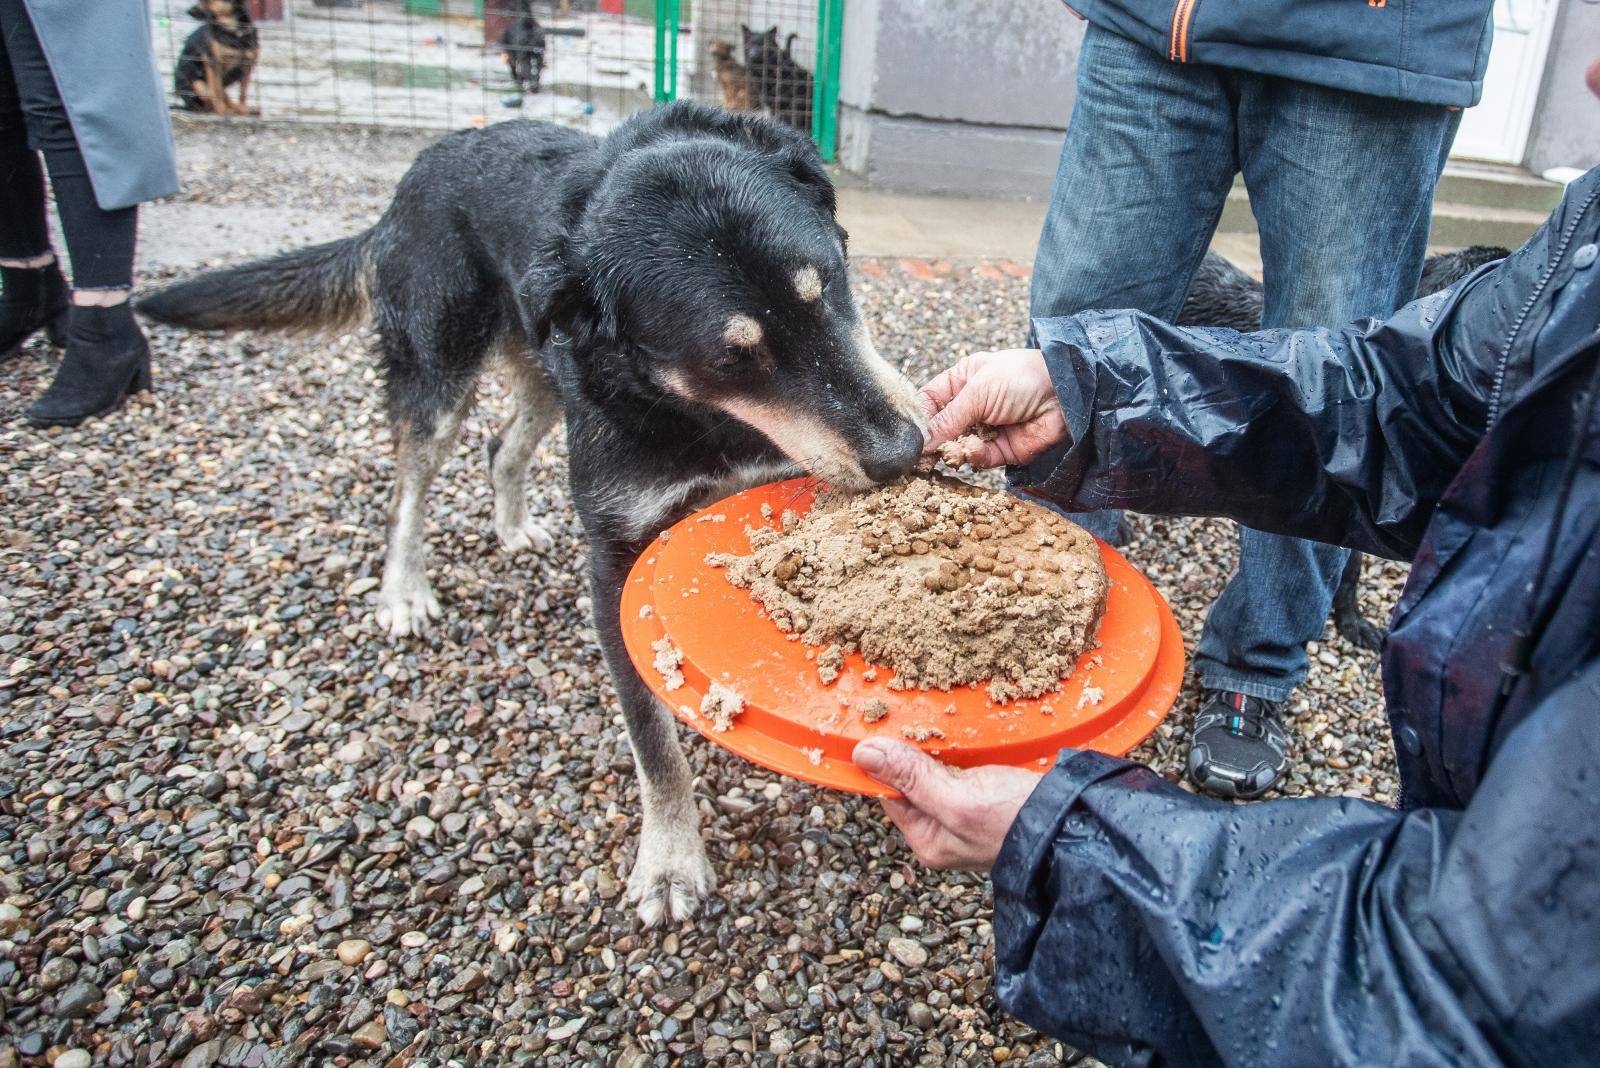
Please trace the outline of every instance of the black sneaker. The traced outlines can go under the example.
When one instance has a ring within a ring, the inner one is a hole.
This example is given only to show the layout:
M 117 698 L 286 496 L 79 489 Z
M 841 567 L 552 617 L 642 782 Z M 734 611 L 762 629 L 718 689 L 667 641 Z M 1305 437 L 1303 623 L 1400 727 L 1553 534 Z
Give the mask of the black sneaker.
M 1288 735 L 1280 717 L 1281 704 L 1240 693 L 1218 690 L 1208 691 L 1196 719 L 1188 762 L 1189 777 L 1199 789 L 1224 798 L 1251 799 L 1261 796 L 1281 779 L 1287 768 Z

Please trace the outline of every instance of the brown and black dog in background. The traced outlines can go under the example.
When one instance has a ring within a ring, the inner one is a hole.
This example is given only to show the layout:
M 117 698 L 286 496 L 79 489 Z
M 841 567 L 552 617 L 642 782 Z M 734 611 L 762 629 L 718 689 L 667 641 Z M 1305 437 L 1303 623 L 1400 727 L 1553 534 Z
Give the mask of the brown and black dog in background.
M 187 13 L 203 23 L 185 41 L 174 71 L 174 90 L 186 110 L 228 115 L 253 113 L 246 103 L 250 78 L 259 57 L 259 39 L 244 0 L 200 0 Z M 230 98 L 226 88 L 235 84 L 239 86 L 237 103 Z

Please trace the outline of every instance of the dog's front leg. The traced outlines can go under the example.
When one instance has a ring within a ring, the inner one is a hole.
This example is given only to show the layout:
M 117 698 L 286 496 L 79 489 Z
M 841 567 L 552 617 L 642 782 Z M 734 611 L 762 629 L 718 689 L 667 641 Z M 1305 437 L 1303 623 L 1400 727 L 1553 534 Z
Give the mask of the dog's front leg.
M 673 717 L 655 698 L 635 671 L 623 644 L 619 603 L 624 581 L 638 550 L 631 545 L 597 540 L 591 544 L 592 604 L 598 639 L 619 696 L 640 781 L 642 829 L 636 860 L 628 880 L 628 895 L 645 927 L 685 920 L 694 913 L 701 899 L 714 889 L 714 878 L 701 838 L 689 767 L 680 746 Z
M 254 114 L 247 104 L 248 89 L 253 71 L 253 64 L 247 61 L 243 64 L 239 85 L 238 113 L 246 115 Z

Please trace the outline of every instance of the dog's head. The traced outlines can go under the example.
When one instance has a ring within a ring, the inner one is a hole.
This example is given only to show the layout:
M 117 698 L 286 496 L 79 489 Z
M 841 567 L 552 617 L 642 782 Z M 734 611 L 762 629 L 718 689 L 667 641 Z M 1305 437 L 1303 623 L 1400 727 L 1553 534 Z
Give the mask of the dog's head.
M 250 21 L 249 15 L 245 0 L 200 0 L 186 12 L 192 18 L 225 29 L 231 30 Z
M 754 62 L 758 64 L 781 50 L 777 40 L 778 27 L 775 25 L 764 31 L 754 31 L 746 24 L 741 23 L 741 32 L 746 63 Z
M 731 60 L 733 56 L 733 45 L 729 42 L 721 40 L 714 40 L 708 47 L 708 54 L 718 60 Z
M 659 109 L 631 145 L 607 157 L 562 253 L 565 282 L 552 304 L 551 318 L 593 354 L 613 353 L 605 372 L 618 385 L 631 380 L 641 393 L 694 413 L 713 425 L 733 417 L 763 434 L 803 471 L 847 487 L 860 488 L 905 474 L 921 452 L 920 409 L 909 381 L 878 354 L 858 311 L 847 275 L 845 232 L 836 224 L 834 192 L 814 147 L 803 136 L 764 120 L 693 106 Z

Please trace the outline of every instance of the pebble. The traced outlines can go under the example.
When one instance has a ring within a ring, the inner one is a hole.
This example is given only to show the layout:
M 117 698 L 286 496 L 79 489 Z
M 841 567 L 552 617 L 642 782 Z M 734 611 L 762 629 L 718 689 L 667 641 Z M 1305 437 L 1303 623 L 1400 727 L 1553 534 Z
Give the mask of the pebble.
M 372 948 L 371 943 L 364 939 L 348 939 L 339 943 L 336 952 L 339 959 L 345 965 L 354 967 L 362 963 L 370 955 Z
M 86 1050 L 79 1048 L 70 1048 L 61 1052 L 55 1059 L 53 1068 L 89 1068 L 92 1062 L 90 1053 Z
M 905 938 L 893 938 L 888 943 L 887 949 L 891 956 L 905 967 L 914 969 L 922 967 L 927 962 L 929 955 L 927 950 L 921 943 Z
M 57 995 L 55 1005 L 55 1015 L 63 1019 L 75 1019 L 88 1015 L 91 1007 L 102 1000 L 101 990 L 92 983 L 79 982 L 67 987 Z

